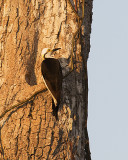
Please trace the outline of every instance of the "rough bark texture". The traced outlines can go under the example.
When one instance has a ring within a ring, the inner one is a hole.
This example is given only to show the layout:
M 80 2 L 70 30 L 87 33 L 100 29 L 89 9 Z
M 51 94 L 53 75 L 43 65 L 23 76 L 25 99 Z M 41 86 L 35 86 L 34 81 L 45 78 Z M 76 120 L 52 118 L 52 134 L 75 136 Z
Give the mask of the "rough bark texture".
M 78 20 L 67 0 L 1 0 L 0 3 L 0 114 L 6 112 L 6 110 L 30 97 L 37 91 L 42 89 L 42 92 L 36 94 L 33 98 L 22 105 L 16 107 L 0 117 L 0 159 L 17 160 L 37 159 L 58 160 L 62 159 L 73 160 L 90 160 L 89 141 L 87 131 L 87 113 L 88 91 L 87 68 L 87 60 L 90 47 L 91 18 L 92 16 L 92 0 L 85 0 L 85 15 L 81 29 L 75 41 L 73 59 L 75 70 L 68 75 L 63 81 L 63 87 L 61 103 L 58 115 L 60 121 L 56 121 L 55 117 L 52 114 L 52 105 L 51 96 L 45 86 L 41 74 L 41 56 L 40 54 L 43 48 L 48 47 L 48 48 L 61 47 L 61 51 L 57 51 L 56 57 L 60 60 L 64 75 L 70 70 L 70 58 L 72 47 L 72 42 L 73 34 L 78 30 L 79 24 Z M 81 1 L 74 1 L 76 5 L 73 7 L 76 8 L 79 6 L 79 13 L 81 16 Z

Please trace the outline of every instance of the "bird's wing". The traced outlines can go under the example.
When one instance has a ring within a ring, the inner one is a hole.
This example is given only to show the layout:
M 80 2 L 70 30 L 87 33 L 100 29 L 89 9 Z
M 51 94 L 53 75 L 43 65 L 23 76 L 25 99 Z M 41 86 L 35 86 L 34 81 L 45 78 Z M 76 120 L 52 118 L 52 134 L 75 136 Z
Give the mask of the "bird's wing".
M 47 87 L 51 93 L 54 98 L 55 98 L 58 104 L 60 101 L 61 92 L 62 86 L 62 71 L 59 61 L 56 59 L 50 58 L 45 59 L 42 63 L 41 68 L 41 69 L 44 80 Z

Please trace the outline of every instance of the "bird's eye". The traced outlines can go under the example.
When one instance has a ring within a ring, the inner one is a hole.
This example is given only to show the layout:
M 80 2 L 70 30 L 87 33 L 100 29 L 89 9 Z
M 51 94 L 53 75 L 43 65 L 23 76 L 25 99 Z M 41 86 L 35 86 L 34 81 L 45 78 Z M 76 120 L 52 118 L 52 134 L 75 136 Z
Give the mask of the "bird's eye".
M 50 50 L 51 49 L 48 49 L 48 53 Z

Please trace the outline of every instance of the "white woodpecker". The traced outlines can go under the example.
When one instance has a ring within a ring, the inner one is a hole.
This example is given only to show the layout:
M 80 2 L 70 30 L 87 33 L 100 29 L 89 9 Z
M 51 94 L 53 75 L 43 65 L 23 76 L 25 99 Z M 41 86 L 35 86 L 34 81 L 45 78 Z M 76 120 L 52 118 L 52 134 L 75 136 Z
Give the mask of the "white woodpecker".
M 52 50 L 48 48 L 44 48 L 42 51 L 41 55 L 43 60 L 41 66 L 41 70 L 44 82 L 47 88 L 51 94 L 52 98 L 52 104 L 53 114 L 56 118 L 57 120 L 58 118 L 58 109 L 60 102 L 62 86 L 62 78 L 63 78 L 62 74 L 62 70 L 59 60 L 54 57 L 53 53 L 58 50 L 62 48 L 56 48 Z

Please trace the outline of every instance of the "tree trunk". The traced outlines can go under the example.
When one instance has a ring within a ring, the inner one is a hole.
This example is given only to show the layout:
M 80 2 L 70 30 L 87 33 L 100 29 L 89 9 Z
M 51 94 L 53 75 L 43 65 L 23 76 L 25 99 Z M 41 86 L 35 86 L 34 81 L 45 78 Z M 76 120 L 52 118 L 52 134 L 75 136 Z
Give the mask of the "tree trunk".
M 90 160 L 89 143 L 87 129 L 87 116 L 88 94 L 87 64 L 87 60 L 90 49 L 90 36 L 91 28 L 92 6 L 92 0 L 76 0 L 78 1 L 60 0 L 1 0 L 0 3 L 0 159 L 4 160 L 18 160 L 37 159 L 58 160 L 62 159 L 73 160 Z M 43 81 L 41 73 L 41 54 L 42 48 L 52 48 L 59 47 L 62 49 L 56 52 L 56 58 L 60 61 L 64 77 L 62 87 L 61 103 L 59 107 L 58 115 L 59 121 L 56 120 L 52 113 L 52 98 Z M 74 70 L 70 72 L 72 66 L 73 66 Z

